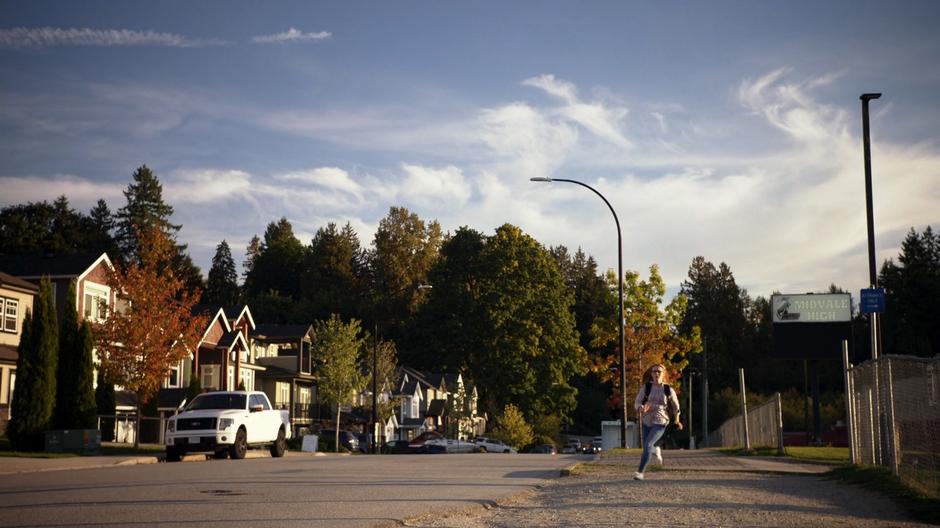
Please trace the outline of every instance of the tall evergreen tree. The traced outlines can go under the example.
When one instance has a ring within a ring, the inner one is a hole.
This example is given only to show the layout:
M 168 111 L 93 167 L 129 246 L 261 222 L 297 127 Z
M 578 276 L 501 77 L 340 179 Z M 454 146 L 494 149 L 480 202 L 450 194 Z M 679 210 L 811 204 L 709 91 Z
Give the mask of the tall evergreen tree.
M 223 239 L 217 247 L 208 276 L 207 284 L 202 299 L 202 304 L 225 305 L 232 305 L 238 302 L 238 294 L 237 273 L 229 245 Z
M 73 429 L 78 427 L 75 423 L 77 417 L 77 368 L 80 350 L 79 335 L 79 326 L 76 303 L 76 280 L 71 280 L 65 307 L 59 330 L 55 416 L 55 427 L 59 429 Z
M 377 310 L 377 318 L 383 321 L 383 336 L 395 338 L 401 334 L 401 324 L 412 316 L 423 297 L 417 290 L 417 286 L 427 283 L 428 272 L 437 260 L 443 236 L 439 223 L 435 221 L 426 223 L 417 215 L 401 207 L 391 207 L 387 216 L 381 220 L 373 241 L 373 250 L 370 256 L 370 263 Z
M 117 240 L 123 255 L 127 258 L 137 258 L 140 248 L 140 243 L 138 235 L 143 229 L 156 228 L 174 241 L 177 233 L 181 229 L 181 225 L 174 224 L 169 220 L 173 213 L 173 207 L 164 202 L 162 192 L 162 184 L 148 166 L 142 165 L 136 169 L 132 176 L 132 181 L 124 192 L 127 203 L 123 208 L 119 209 L 116 215 L 117 225 Z
M 76 346 L 77 355 L 75 363 L 75 380 L 74 384 L 75 390 L 75 414 L 74 427 L 80 429 L 93 429 L 97 427 L 97 412 L 96 396 L 94 384 L 94 368 L 93 354 L 94 340 L 90 323 L 83 320 L 79 329 Z
M 746 293 L 738 287 L 729 266 L 723 262 L 717 267 L 700 256 L 693 259 L 688 272 L 688 279 L 682 283 L 680 291 L 688 300 L 688 306 L 681 324 L 682 329 L 687 332 L 695 326 L 700 327 L 709 368 L 714 370 L 709 374 L 710 387 L 716 392 L 724 387 L 737 387 L 737 368 L 743 367 L 750 352 L 747 347 L 749 331 L 745 306 Z
M 102 441 L 113 441 L 114 437 L 116 402 L 115 387 L 104 375 L 103 369 L 99 369 L 97 376 L 97 383 L 94 394 L 95 402 L 98 414 L 102 415 L 100 428 L 102 436 Z
M 120 261 L 125 262 L 139 260 L 142 251 L 139 233 L 154 229 L 158 230 L 172 242 L 169 264 L 178 278 L 183 281 L 183 291 L 193 293 L 202 288 L 204 284 L 201 272 L 186 252 L 187 246 L 177 244 L 177 234 L 181 226 L 170 221 L 174 208 L 163 201 L 162 185 L 156 176 L 146 165 L 142 165 L 133 174 L 132 181 L 124 192 L 127 204 L 116 213 L 117 234 L 117 242 L 122 253 Z
M 27 346 L 21 351 L 17 370 L 18 376 L 13 405 L 13 417 L 9 425 L 11 444 L 16 450 L 42 450 L 44 441 L 43 432 L 52 428 L 56 395 L 56 383 L 59 328 L 57 322 L 51 282 L 48 278 L 43 278 L 40 283 L 40 293 L 35 312 L 31 319 L 28 338 L 24 340 Z
M 921 235 L 912 228 L 903 241 L 897 264 L 891 259 L 884 263 L 880 275 L 880 285 L 886 289 L 886 304 L 883 327 L 885 353 L 914 355 L 924 357 L 931 357 L 940 353 L 940 309 L 935 301 L 940 295 L 940 237 L 933 233 L 931 226 L 927 226 Z
M 255 298 L 268 294 L 291 299 L 297 301 L 300 297 L 300 281 L 304 251 L 304 247 L 294 234 L 292 225 L 286 218 L 282 218 L 277 222 L 272 222 L 267 226 L 259 254 L 254 258 L 245 283 L 247 297 Z
M 320 228 L 313 238 L 304 258 L 302 283 L 301 288 L 308 312 L 313 319 L 324 319 L 334 312 L 347 319 L 359 316 L 360 306 L 363 302 L 363 264 L 364 254 L 357 235 L 349 223 L 340 231 L 334 223 L 329 223 L 326 228 Z
M 94 207 L 91 209 L 87 218 L 88 234 L 88 250 L 96 253 L 101 252 L 107 253 L 112 260 L 120 258 L 120 253 L 113 233 L 115 229 L 115 221 L 111 211 L 104 199 L 99 199 Z

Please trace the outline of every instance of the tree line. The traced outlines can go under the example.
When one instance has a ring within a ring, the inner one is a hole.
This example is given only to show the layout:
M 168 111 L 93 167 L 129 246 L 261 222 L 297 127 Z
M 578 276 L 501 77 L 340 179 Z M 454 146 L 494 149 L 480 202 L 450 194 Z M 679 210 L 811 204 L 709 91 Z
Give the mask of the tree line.
M 402 364 L 442 372 L 460 372 L 480 392 L 482 409 L 495 417 L 511 404 L 533 427 L 534 434 L 550 436 L 565 426 L 576 432 L 595 433 L 600 420 L 612 418 L 624 398 L 630 404 L 641 373 L 650 362 L 663 362 L 681 376 L 676 385 L 679 391 L 703 373 L 705 354 L 708 358 L 708 375 L 713 395 L 737 384 L 737 367 L 747 369 L 749 390 L 768 392 L 802 386 L 802 364 L 774 360 L 769 299 L 740 289 L 728 264 L 715 265 L 701 256 L 694 258 L 677 297 L 666 303 L 664 283 L 655 265 L 645 278 L 633 270 L 625 273 L 627 395 L 619 394 L 617 275 L 599 271 L 595 260 L 579 249 L 572 254 L 565 246 L 547 247 L 509 223 L 486 235 L 465 225 L 452 233 L 402 207 L 390 207 L 367 248 L 350 225 L 326 224 L 306 243 L 298 239 L 288 218 L 273 221 L 247 244 L 240 277 L 228 241 L 219 241 L 206 280 L 176 238 L 181 226 L 171 222 L 173 207 L 163 202 L 160 181 L 147 166 L 138 167 L 124 195 L 128 203 L 112 215 L 103 199 L 87 215 L 71 210 L 64 195 L 51 204 L 43 202 L 5 207 L 0 213 L 0 253 L 105 251 L 124 266 L 139 256 L 140 226 L 154 226 L 170 240 L 164 265 L 182 284 L 176 297 L 198 294 L 203 304 L 249 304 L 257 320 L 273 323 L 307 323 L 332 320 L 355 322 L 364 342 L 381 341 Z M 887 353 L 935 354 L 940 343 L 935 326 L 936 311 L 922 293 L 940 289 L 940 259 L 937 238 L 929 228 L 921 235 L 911 230 L 897 262 L 885 262 L 880 277 L 889 294 L 885 330 Z M 838 365 L 823 370 L 823 387 L 838 390 L 841 377 Z M 867 321 L 862 315 L 853 322 L 857 336 L 865 336 Z M 866 355 L 866 339 L 855 339 L 857 359 Z M 361 346 L 360 363 L 366 362 L 369 351 Z

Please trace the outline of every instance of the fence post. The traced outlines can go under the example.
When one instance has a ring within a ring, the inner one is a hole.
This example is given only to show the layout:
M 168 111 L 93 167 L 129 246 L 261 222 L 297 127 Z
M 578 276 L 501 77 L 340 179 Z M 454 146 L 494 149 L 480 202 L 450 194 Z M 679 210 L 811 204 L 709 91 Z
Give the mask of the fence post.
M 848 352 L 848 341 L 844 339 L 842 343 L 843 355 L 843 362 L 845 386 L 845 396 L 846 412 L 847 432 L 850 455 L 850 461 L 854 464 L 858 463 L 857 458 L 854 433 L 856 425 L 855 426 L 852 408 L 852 398 L 850 366 Z
M 780 392 L 775 393 L 776 407 L 776 414 L 775 416 L 777 428 L 778 446 L 778 452 L 780 456 L 785 455 L 784 436 L 782 413 L 782 398 Z
M 750 444 L 748 422 L 745 386 L 744 369 L 739 367 L 740 398 L 741 397 L 743 420 L 745 447 L 746 450 L 750 450 Z
M 870 436 L 871 442 L 871 453 L 872 465 L 880 465 L 877 450 L 877 443 L 878 445 L 877 436 L 878 426 L 875 418 L 873 396 L 873 391 L 870 387 L 867 392 L 869 420 L 870 428 L 872 429 L 872 433 Z
M 887 387 L 888 409 L 888 444 L 891 468 L 894 475 L 898 477 L 899 471 L 899 462 L 898 458 L 899 450 L 895 420 L 895 408 L 894 401 L 893 380 L 892 363 L 890 357 L 885 357 L 887 364 Z

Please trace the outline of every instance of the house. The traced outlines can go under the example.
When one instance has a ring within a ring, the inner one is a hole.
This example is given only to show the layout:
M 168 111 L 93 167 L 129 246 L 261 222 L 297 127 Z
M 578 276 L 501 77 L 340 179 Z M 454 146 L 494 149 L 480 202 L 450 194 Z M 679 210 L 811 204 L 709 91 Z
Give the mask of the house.
M 11 417 L 11 410 L 13 391 L 15 383 L 18 355 L 17 350 L 22 332 L 23 323 L 27 310 L 32 310 L 34 298 L 38 295 L 38 286 L 32 283 L 0 271 L 0 435 L 5 434 L 8 422 Z
M 70 282 L 76 279 L 76 297 L 75 302 L 80 320 L 99 321 L 105 318 L 108 310 L 114 306 L 115 295 L 107 284 L 108 271 L 114 266 L 106 253 L 96 254 L 51 255 L 10 255 L 0 256 L 0 270 L 16 277 L 38 285 L 42 278 L 48 277 L 52 284 L 54 302 L 56 306 L 59 319 L 61 319 L 66 302 Z
M 259 324 L 253 328 L 249 335 L 251 353 L 257 364 L 264 369 L 259 371 L 256 389 L 265 392 L 272 404 L 277 408 L 289 410 L 294 434 L 301 434 L 310 429 L 313 424 L 332 415 L 320 403 L 314 368 L 313 348 L 314 336 L 313 326 L 308 324 L 281 325 L 277 324 Z
M 475 387 L 468 391 L 461 374 L 426 373 L 409 367 L 400 367 L 401 376 L 399 396 L 401 400 L 399 411 L 399 431 L 396 436 L 401 439 L 412 439 L 423 431 L 433 430 L 454 435 L 461 439 L 467 439 L 485 433 L 486 417 L 477 415 L 477 392 Z

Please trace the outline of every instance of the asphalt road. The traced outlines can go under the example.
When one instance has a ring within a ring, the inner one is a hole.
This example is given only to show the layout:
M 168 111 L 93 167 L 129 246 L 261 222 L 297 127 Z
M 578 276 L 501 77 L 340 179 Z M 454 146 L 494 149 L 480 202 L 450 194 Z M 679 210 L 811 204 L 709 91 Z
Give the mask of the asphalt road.
M 281 459 L 219 460 L 11 474 L 0 479 L 0 527 L 53 526 L 197 526 L 201 527 L 288 526 L 358 527 L 365 526 L 400 526 L 402 521 L 428 513 L 457 511 L 526 491 L 559 475 L 559 470 L 591 457 L 519 454 L 413 455 L 367 456 L 314 456 L 297 452 Z

